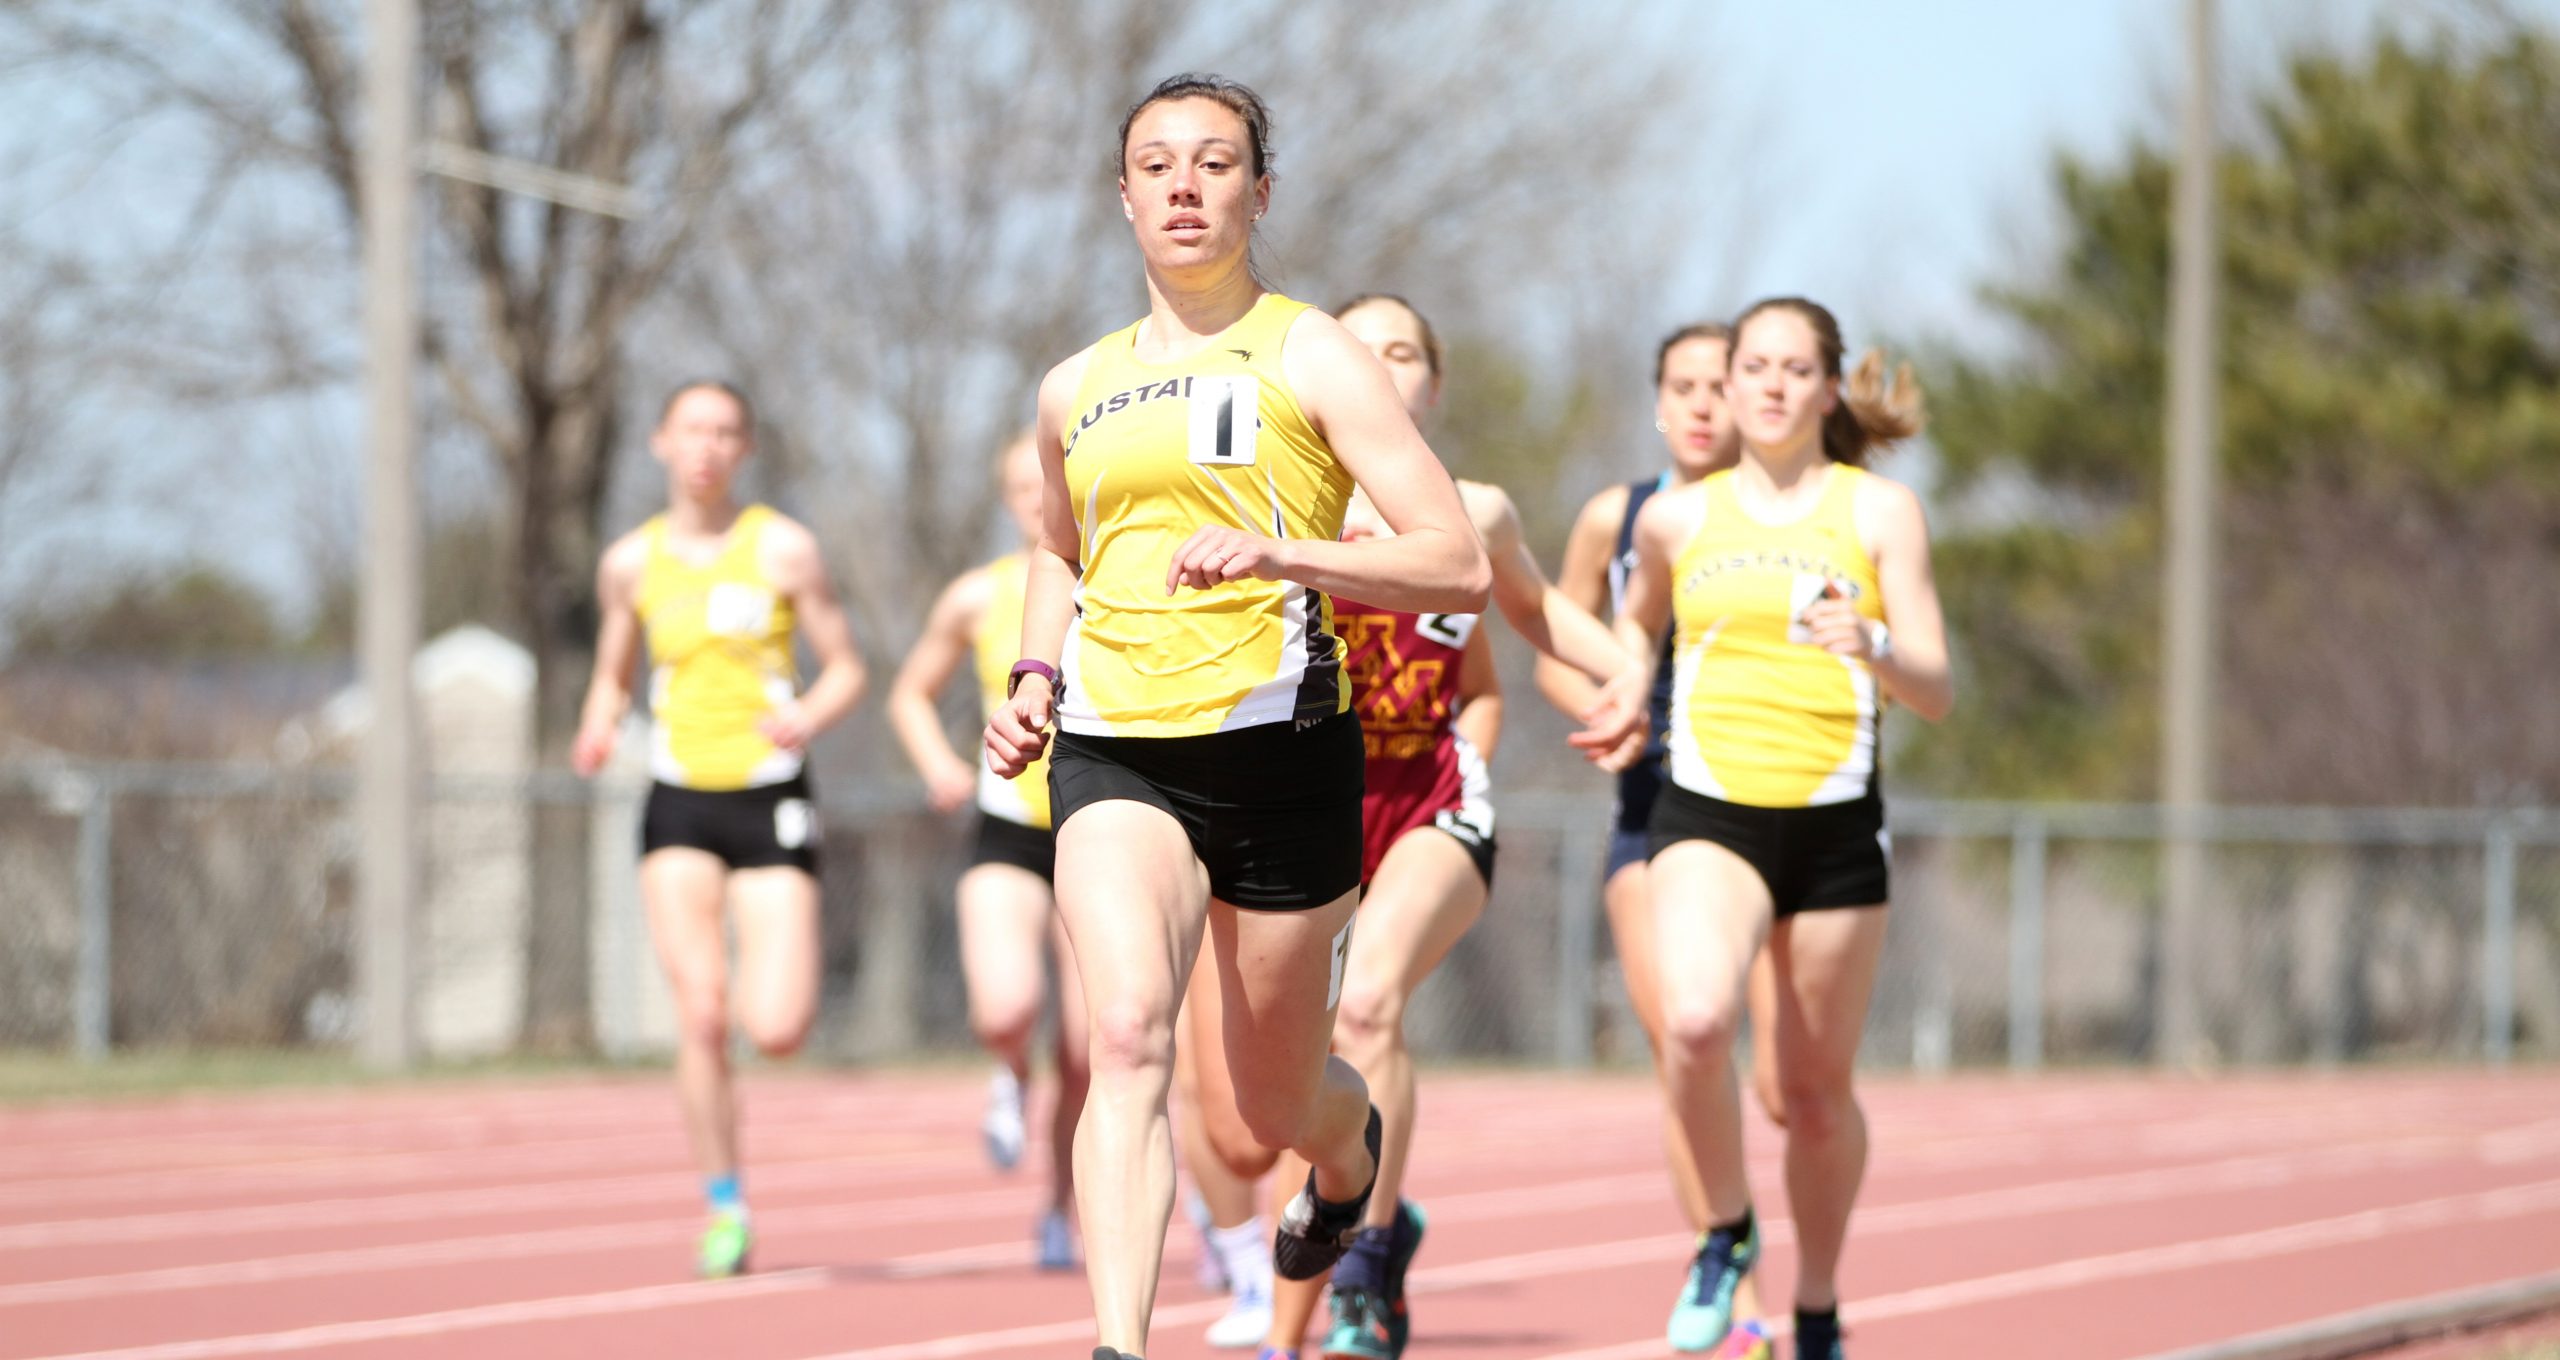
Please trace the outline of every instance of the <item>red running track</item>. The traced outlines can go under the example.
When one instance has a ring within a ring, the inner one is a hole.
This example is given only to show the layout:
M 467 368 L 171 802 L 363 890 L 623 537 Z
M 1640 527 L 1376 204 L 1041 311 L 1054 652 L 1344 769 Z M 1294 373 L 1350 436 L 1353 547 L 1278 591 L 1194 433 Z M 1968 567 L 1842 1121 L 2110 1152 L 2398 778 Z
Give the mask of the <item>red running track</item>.
M 754 1075 L 748 1088 L 749 1187 L 760 1234 L 758 1274 L 720 1283 L 686 1277 L 699 1208 L 665 1081 L 636 1079 L 181 1098 L 0 1110 L 0 1357 L 165 1360 L 240 1355 L 740 1357 L 744 1360 L 922 1360 L 1085 1355 L 1092 1338 L 1082 1275 L 1040 1275 L 1029 1266 L 1037 1179 L 988 1171 L 974 1133 L 982 1081 L 973 1075 Z M 2135 1357 L 2367 1307 L 2560 1270 L 2560 1072 L 2158 1079 L 2133 1076 L 1868 1082 L 1875 1154 L 1843 1274 L 1853 1354 L 1874 1357 Z M 1416 1360 L 1635 1360 L 1664 1354 L 1659 1331 L 1688 1251 L 1660 1164 L 1651 1085 L 1624 1077 L 1427 1075 L 1411 1190 L 1431 1211 L 1430 1238 L 1413 1274 Z M 1151 1353 L 1158 1360 L 1207 1355 L 1198 1334 L 1222 1305 L 1190 1284 L 1191 1231 L 1177 1219 Z M 1789 1298 L 1793 1238 L 1772 1129 L 1754 1124 L 1748 1142 L 1768 1243 L 1764 1296 Z

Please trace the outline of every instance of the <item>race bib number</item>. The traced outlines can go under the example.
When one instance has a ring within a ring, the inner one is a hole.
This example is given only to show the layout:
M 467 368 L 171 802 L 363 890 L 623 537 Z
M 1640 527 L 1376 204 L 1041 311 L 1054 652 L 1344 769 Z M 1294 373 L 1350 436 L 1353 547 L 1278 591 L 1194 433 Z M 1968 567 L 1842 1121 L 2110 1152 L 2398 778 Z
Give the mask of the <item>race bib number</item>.
M 1463 650 L 1476 627 L 1480 616 L 1473 614 L 1425 614 L 1418 617 L 1417 632 L 1454 650 Z
M 717 583 L 710 588 L 705 603 L 706 630 L 714 635 L 730 637 L 759 637 L 770 631 L 775 599 L 770 591 L 736 583 Z
M 1253 466 L 1259 431 L 1259 382 L 1254 376 L 1205 376 L 1192 379 L 1189 402 L 1189 461 L 1198 466 Z

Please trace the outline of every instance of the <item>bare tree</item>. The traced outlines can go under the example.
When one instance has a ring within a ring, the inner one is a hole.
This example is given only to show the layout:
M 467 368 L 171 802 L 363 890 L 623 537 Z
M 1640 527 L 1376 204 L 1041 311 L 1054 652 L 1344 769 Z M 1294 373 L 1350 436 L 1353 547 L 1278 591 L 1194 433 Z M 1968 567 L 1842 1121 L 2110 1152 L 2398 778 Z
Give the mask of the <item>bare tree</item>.
M 1500 337 L 1471 349 L 1544 376 L 1523 399 L 1577 409 L 1591 438 L 1607 424 L 1575 404 L 1591 371 L 1628 370 L 1636 392 L 1655 300 L 1641 296 L 1703 206 L 1696 175 L 1661 171 L 1699 163 L 1696 102 L 1684 92 L 1670 47 L 1630 48 L 1627 14 L 1566 13 L 1530 0 L 1378 6 L 1281 2 L 1190 8 L 1159 0 L 983 0 L 901 10 L 888 40 L 861 46 L 778 125 L 784 148 L 729 200 L 661 326 L 744 368 L 826 492 L 807 506 L 846 561 L 871 636 L 906 637 L 934 588 L 988 546 L 991 452 L 1031 416 L 1033 388 L 1045 367 L 1144 308 L 1144 292 L 1115 196 L 1113 132 L 1129 104 L 1162 75 L 1212 69 L 1252 83 L 1274 107 L 1275 203 L 1259 252 L 1276 285 L 1324 306 L 1357 289 L 1408 293 L 1451 334 Z M 1553 463 L 1586 450 L 1550 448 Z

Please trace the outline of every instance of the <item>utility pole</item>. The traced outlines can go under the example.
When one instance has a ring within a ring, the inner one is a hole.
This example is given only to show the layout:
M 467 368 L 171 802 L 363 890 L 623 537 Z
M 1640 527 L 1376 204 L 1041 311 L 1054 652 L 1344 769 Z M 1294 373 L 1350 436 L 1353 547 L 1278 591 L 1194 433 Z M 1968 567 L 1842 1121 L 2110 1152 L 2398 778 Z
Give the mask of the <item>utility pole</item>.
M 414 472 L 416 313 L 414 204 L 417 19 L 414 0 L 367 0 L 366 115 L 362 176 L 366 442 L 366 520 L 360 609 L 362 682 L 371 707 L 360 758 L 358 800 L 360 832 L 359 979 L 363 997 L 362 1060 L 376 1070 L 404 1070 L 412 1061 L 411 949 L 420 877 L 418 828 L 421 778 L 411 674 L 419 634 L 419 534 Z
M 2215 690 L 2219 248 L 2217 223 L 2216 42 L 2212 0 L 2189 0 L 2187 10 L 2189 73 L 2182 114 L 2173 208 L 2172 293 L 2169 320 L 2165 526 L 2161 791 L 2166 817 L 2155 1062 L 2177 1066 L 2199 1056 L 2208 1040 L 2200 992 L 2206 961 L 2201 933 L 2210 889 L 2209 845 L 2202 835 L 2214 794 L 2212 761 Z

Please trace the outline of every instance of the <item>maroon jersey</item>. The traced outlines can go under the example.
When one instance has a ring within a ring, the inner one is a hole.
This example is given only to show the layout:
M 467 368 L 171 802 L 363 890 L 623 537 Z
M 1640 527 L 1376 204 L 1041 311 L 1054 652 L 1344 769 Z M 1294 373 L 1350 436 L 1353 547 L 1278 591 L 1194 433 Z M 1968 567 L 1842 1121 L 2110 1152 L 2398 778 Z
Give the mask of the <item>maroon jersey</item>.
M 1474 614 L 1422 614 L 1384 609 L 1336 599 L 1333 626 L 1343 640 L 1354 711 L 1361 723 L 1366 754 L 1366 783 L 1363 807 L 1363 883 L 1373 876 L 1389 847 L 1410 829 L 1438 825 L 1472 850 L 1491 840 L 1492 824 L 1484 766 L 1473 750 L 1451 730 L 1465 648 L 1479 620 Z

